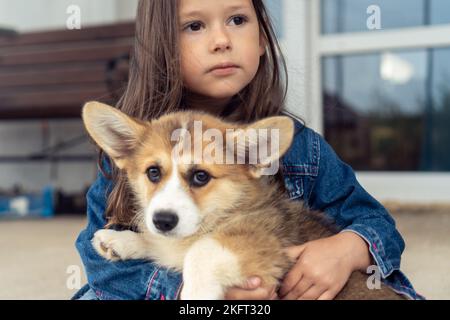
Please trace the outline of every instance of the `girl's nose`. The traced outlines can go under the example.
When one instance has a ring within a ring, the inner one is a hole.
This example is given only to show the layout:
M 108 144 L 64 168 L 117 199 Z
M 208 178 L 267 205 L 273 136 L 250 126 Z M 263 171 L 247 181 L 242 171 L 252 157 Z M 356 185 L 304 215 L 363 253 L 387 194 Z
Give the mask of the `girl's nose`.
M 223 41 L 218 41 L 216 42 L 214 50 L 215 52 L 222 51 L 230 50 L 231 48 L 231 43 L 229 41 L 221 40 Z
M 215 32 L 212 35 L 212 46 L 211 48 L 213 52 L 217 52 L 229 50 L 232 48 L 231 40 L 229 36 L 226 31 L 222 28 L 217 28 Z

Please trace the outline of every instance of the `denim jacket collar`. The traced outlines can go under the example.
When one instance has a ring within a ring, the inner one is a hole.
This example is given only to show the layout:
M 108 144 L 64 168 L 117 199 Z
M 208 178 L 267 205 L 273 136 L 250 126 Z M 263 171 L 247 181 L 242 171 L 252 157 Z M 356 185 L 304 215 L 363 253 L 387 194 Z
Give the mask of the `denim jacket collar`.
M 320 153 L 319 140 L 317 136 L 307 135 L 306 127 L 299 121 L 294 121 L 295 127 L 294 137 L 291 146 L 281 160 L 285 175 L 289 176 L 302 175 L 308 175 L 317 176 L 319 167 Z

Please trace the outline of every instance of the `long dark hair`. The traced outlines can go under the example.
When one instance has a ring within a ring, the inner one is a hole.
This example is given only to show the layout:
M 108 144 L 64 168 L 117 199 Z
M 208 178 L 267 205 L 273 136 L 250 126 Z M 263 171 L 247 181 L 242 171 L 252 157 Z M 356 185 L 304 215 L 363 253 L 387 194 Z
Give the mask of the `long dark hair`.
M 186 94 L 182 81 L 178 36 L 178 0 L 140 0 L 136 20 L 136 31 L 134 53 L 130 66 L 128 85 L 117 106 L 120 110 L 129 115 L 142 120 L 148 120 L 157 118 L 164 114 L 180 110 L 186 107 L 184 101 Z M 287 88 L 287 75 L 286 64 L 275 35 L 271 20 L 267 13 L 263 0 L 252 0 L 259 23 L 260 30 L 266 42 L 266 53 L 261 57 L 259 68 L 253 80 L 232 99 L 228 107 L 235 110 L 233 116 L 243 122 L 250 122 L 270 116 L 278 115 L 283 112 Z M 129 226 L 135 213 L 133 196 L 127 183 L 125 174 L 110 162 L 111 170 L 110 176 L 105 172 L 102 160 L 105 154 L 101 149 L 98 161 L 102 173 L 114 181 L 114 186 L 109 196 L 105 215 L 108 220 L 108 226 L 115 224 Z

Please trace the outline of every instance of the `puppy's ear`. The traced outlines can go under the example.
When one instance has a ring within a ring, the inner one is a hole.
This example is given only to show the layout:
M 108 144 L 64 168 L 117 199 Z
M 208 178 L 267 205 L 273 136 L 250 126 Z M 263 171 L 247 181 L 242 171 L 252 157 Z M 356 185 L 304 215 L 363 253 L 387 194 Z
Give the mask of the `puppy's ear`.
M 256 179 L 263 175 L 273 175 L 278 171 L 279 165 L 279 160 L 289 148 L 292 142 L 294 133 L 294 123 L 291 118 L 284 116 L 276 116 L 263 119 L 245 127 L 244 132 L 235 132 L 235 138 L 237 138 L 236 149 L 238 163 L 249 163 L 250 172 Z
M 122 169 L 126 161 L 126 157 L 130 155 L 136 147 L 141 137 L 145 130 L 145 126 L 141 123 L 118 110 L 110 106 L 97 102 L 89 102 L 84 105 L 82 112 L 82 118 L 85 126 L 89 134 L 93 139 L 113 160 L 118 167 Z

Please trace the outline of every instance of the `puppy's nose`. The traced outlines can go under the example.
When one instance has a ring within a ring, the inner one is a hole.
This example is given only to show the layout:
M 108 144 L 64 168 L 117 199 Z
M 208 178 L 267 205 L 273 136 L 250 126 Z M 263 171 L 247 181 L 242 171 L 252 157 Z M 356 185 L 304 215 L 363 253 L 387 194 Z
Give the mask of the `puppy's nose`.
M 159 211 L 154 214 L 153 219 L 152 218 L 153 223 L 158 230 L 165 232 L 169 231 L 175 228 L 178 222 L 178 217 L 174 212 L 170 211 Z

